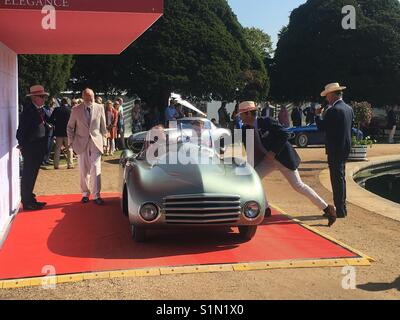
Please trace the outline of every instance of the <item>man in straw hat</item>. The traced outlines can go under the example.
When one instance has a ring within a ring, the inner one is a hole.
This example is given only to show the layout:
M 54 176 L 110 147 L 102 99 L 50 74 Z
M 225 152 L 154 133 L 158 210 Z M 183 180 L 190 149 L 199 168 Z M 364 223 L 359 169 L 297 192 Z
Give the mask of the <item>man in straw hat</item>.
M 42 202 L 38 202 L 33 192 L 40 167 L 46 152 L 47 144 L 47 140 L 45 118 L 45 114 L 43 108 L 49 93 L 45 92 L 44 87 L 40 85 L 36 85 L 31 87 L 27 97 L 30 97 L 30 102 L 24 107 L 20 117 L 19 127 L 17 133 L 17 138 L 24 162 L 21 183 L 21 198 L 24 210 L 30 211 L 33 210 L 41 210 L 47 204 Z
M 101 197 L 101 157 L 103 153 L 107 131 L 106 126 L 105 113 L 103 105 L 95 103 L 94 91 L 90 89 L 85 89 L 82 94 L 83 103 L 73 109 L 67 127 L 68 142 L 78 156 L 78 163 L 80 171 L 80 181 L 81 191 L 83 195 L 81 202 L 85 204 L 89 202 L 89 197 L 92 191 L 94 197 L 94 202 L 98 205 L 105 204 Z
M 334 200 L 338 218 L 344 218 L 347 216 L 346 199 L 346 188 L 345 165 L 350 153 L 352 142 L 352 128 L 354 120 L 354 114 L 352 108 L 343 101 L 343 91 L 347 88 L 337 83 L 331 83 L 326 86 L 324 91 L 321 93 L 321 97 L 325 97 L 330 107 L 322 119 L 322 109 L 318 109 L 316 112 L 317 117 L 316 120 L 318 128 L 326 132 L 326 147 Z
M 317 193 L 302 181 L 298 170 L 301 160 L 299 156 L 288 140 L 289 136 L 287 131 L 275 120 L 269 117 L 263 118 L 257 118 L 257 109 L 254 102 L 250 101 L 246 101 L 239 104 L 239 114 L 244 124 L 243 131 L 244 135 L 249 130 L 255 130 L 254 135 L 254 167 L 262 179 L 276 170 L 280 171 L 295 191 L 305 196 L 319 209 L 324 212 L 329 221 L 329 226 L 332 226 L 336 220 L 336 214 L 335 209 L 332 205 L 328 205 Z M 249 152 L 250 148 L 246 144 L 246 151 Z

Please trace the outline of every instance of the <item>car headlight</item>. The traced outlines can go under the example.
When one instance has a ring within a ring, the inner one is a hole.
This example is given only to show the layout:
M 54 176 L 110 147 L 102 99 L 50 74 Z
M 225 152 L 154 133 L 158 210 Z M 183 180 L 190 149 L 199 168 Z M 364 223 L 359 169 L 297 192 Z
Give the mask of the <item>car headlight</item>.
M 157 218 L 159 211 L 158 213 L 158 209 L 156 205 L 149 203 L 144 205 L 143 205 L 140 210 L 140 215 L 145 221 L 149 222 L 153 221 Z
M 254 201 L 253 201 L 246 203 L 246 205 L 244 207 L 244 213 L 247 218 L 251 219 L 255 219 L 260 213 L 260 207 L 258 203 Z

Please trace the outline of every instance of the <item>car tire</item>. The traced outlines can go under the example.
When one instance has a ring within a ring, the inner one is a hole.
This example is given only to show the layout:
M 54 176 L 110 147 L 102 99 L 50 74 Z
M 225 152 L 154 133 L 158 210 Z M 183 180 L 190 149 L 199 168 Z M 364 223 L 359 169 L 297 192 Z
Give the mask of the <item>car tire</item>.
M 250 241 L 255 235 L 257 230 L 257 226 L 240 226 L 239 228 L 239 232 L 240 236 L 243 240 Z
M 308 136 L 306 134 L 302 133 L 296 137 L 296 145 L 301 148 L 306 148 L 308 146 L 309 140 Z
M 131 228 L 132 237 L 135 242 L 142 243 L 146 241 L 146 231 L 144 228 L 138 227 L 134 225 L 132 225 Z
M 123 212 L 124 216 L 128 217 L 129 216 L 128 201 L 128 197 L 127 186 L 125 185 L 123 190 L 122 207 Z

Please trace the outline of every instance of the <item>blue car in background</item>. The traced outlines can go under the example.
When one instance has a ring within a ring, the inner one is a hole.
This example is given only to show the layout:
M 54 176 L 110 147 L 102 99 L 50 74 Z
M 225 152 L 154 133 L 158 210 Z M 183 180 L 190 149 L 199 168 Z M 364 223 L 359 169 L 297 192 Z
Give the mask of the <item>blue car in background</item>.
M 293 127 L 287 129 L 290 135 L 289 141 L 294 144 L 301 148 L 305 148 L 311 145 L 325 145 L 325 132 L 319 130 L 316 124 L 306 126 L 298 127 Z M 353 134 L 358 136 L 359 139 L 363 139 L 363 133 L 359 130 L 353 127 Z

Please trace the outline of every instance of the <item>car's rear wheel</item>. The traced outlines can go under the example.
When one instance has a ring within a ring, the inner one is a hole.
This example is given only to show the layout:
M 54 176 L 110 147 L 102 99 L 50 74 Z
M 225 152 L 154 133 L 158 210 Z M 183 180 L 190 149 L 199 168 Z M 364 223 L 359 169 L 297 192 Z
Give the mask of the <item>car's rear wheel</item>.
M 244 240 L 248 241 L 252 239 L 255 235 L 257 230 L 257 226 L 240 226 L 239 229 L 239 233 L 241 238 Z
M 306 148 L 308 146 L 309 140 L 308 136 L 305 134 L 301 134 L 296 137 L 296 145 L 301 148 Z
M 143 228 L 133 225 L 132 224 L 131 229 L 132 237 L 135 242 L 141 243 L 146 241 L 146 230 Z

